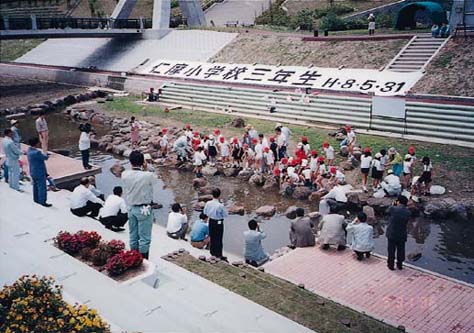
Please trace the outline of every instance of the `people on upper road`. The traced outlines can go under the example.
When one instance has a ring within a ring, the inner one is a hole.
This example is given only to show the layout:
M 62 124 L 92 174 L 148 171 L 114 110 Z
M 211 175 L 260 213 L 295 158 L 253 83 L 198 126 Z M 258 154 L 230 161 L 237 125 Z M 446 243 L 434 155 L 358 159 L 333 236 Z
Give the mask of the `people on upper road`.
M 261 231 L 257 221 L 253 219 L 248 222 L 249 230 L 244 232 L 244 240 L 245 242 L 244 255 L 246 263 L 255 267 L 257 267 L 265 263 L 269 258 L 268 254 L 264 250 L 262 244 L 262 240 L 266 238 L 266 234 Z

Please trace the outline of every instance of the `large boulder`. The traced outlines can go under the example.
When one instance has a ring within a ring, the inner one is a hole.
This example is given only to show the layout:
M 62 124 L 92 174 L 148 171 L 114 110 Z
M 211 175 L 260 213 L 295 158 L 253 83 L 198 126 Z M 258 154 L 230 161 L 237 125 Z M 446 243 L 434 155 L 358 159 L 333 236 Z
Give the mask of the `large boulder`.
M 342 146 L 340 149 L 340 155 L 343 157 L 347 157 L 349 154 L 348 147 L 346 146 Z
M 213 176 L 217 174 L 218 174 L 218 172 L 217 168 L 209 165 L 207 165 L 202 168 L 202 174 L 206 176 Z
M 285 213 L 285 216 L 289 219 L 295 219 L 297 215 L 296 216 L 296 211 L 298 207 L 296 206 L 291 206 L 289 207 L 288 207 Z
M 274 190 L 278 190 L 278 183 L 274 177 L 272 176 L 268 177 L 267 178 L 264 185 L 262 189 L 265 190 L 269 190 L 273 191 Z
M 305 186 L 297 186 L 294 190 L 292 194 L 292 197 L 295 199 L 305 200 L 309 198 L 309 197 L 312 193 L 312 190 L 309 188 Z
M 310 197 L 308 198 L 310 201 L 314 201 L 319 202 L 322 198 L 324 196 L 328 193 L 328 191 L 324 189 L 321 189 L 317 191 L 311 193 Z
M 114 145 L 113 148 L 113 154 L 118 155 L 123 155 L 124 152 L 128 147 L 124 145 L 119 144 L 121 145 Z
M 346 171 L 353 170 L 355 167 L 352 162 L 353 161 L 349 161 L 345 160 L 346 161 L 341 162 L 339 166 L 341 166 L 339 167 Z
M 245 127 L 245 120 L 241 118 L 236 118 L 232 120 L 231 125 L 233 127 L 237 128 L 241 128 Z
M 276 209 L 275 206 L 266 205 L 260 207 L 256 210 L 256 214 L 259 216 L 266 217 L 272 217 L 276 213 Z
M 214 188 L 215 187 L 209 186 L 203 186 L 205 187 L 200 187 L 198 190 L 199 194 L 206 195 L 212 194 L 212 192 Z
M 238 173 L 237 177 L 243 180 L 248 181 L 250 178 L 254 173 L 252 170 L 243 170 Z
M 240 168 L 228 167 L 230 168 L 222 168 L 222 173 L 227 177 L 235 177 L 239 174 L 240 170 Z
M 444 219 L 450 217 L 460 221 L 468 221 L 469 217 L 468 209 L 466 205 L 455 200 L 451 198 L 446 198 L 442 199 L 434 200 L 426 204 L 424 208 L 424 213 L 432 218 L 437 219 Z
M 281 195 L 291 197 L 295 189 L 295 186 L 287 183 L 283 183 L 280 189 L 280 194 L 283 194 Z
M 195 178 L 193 181 L 193 185 L 195 188 L 199 187 L 203 187 L 207 185 L 208 183 L 206 179 L 202 177 L 200 178 Z
M 393 198 L 383 197 L 381 198 L 369 198 L 367 202 L 368 205 L 372 207 L 375 211 L 375 212 L 380 214 L 384 214 L 388 208 L 389 207 L 393 204 Z
M 359 193 L 354 192 L 350 192 L 346 194 L 347 200 L 347 206 L 349 210 L 354 211 L 358 211 L 360 210 L 362 205 L 361 204 L 359 197 Z
M 198 200 L 201 201 L 205 202 L 213 200 L 213 196 L 209 194 L 205 194 L 207 195 L 199 195 Z
M 245 214 L 245 210 L 243 206 L 231 205 L 233 206 L 228 207 L 228 209 L 227 210 L 230 215 L 243 215 Z
M 263 186 L 265 183 L 265 179 L 264 175 L 260 173 L 255 173 L 257 174 L 254 174 L 250 177 L 249 182 L 250 184 L 258 186 Z
M 373 225 L 377 223 L 375 215 L 375 211 L 374 210 L 371 206 L 367 205 L 365 206 L 364 206 L 362 210 L 367 216 L 367 223 L 371 225 Z

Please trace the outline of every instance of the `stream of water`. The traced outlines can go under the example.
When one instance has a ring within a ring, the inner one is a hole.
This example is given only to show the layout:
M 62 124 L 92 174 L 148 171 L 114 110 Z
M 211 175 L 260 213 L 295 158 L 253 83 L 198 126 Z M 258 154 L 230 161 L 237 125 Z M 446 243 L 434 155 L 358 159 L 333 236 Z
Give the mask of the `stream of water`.
M 433 221 L 418 217 L 409 224 L 409 237 L 406 248 L 406 253 L 421 252 L 423 256 L 416 262 L 407 261 L 415 265 L 474 284 L 474 222 L 463 223 L 452 221 Z M 211 185 L 220 187 L 223 193 L 222 197 L 227 205 L 236 204 L 244 206 L 246 212 L 244 216 L 233 215 L 225 220 L 224 250 L 241 256 L 243 251 L 243 233 L 247 228 L 247 221 L 255 217 L 254 210 L 263 205 L 273 205 L 277 207 L 277 214 L 268 220 L 264 220 L 260 227 L 268 234 L 264 244 L 265 250 L 271 253 L 289 243 L 288 235 L 290 222 L 284 215 L 285 210 L 293 204 L 311 211 L 317 210 L 317 204 L 284 198 L 280 194 L 264 192 L 238 179 L 217 176 L 210 179 Z M 163 208 L 156 211 L 156 223 L 165 226 L 171 203 L 178 202 L 187 208 L 187 214 L 190 221 L 195 221 L 200 213 L 191 209 L 197 201 L 198 194 L 191 184 L 194 177 L 192 173 L 163 168 L 158 168 L 159 184 L 155 190 L 155 201 L 163 204 Z M 65 120 L 61 114 L 47 115 L 50 132 L 50 149 L 70 149 L 72 157 L 80 159 L 77 144 L 79 136 L 78 124 Z M 96 176 L 97 187 L 107 195 L 111 193 L 114 186 L 121 185 L 121 181 L 109 172 L 109 168 L 118 161 L 129 167 L 127 161 L 99 151 L 92 151 L 91 162 L 102 167 L 102 173 Z M 21 119 L 20 127 L 24 141 L 35 134 L 33 118 Z M 386 256 L 386 239 L 383 235 L 376 238 L 375 252 Z M 107 133 L 107 127 L 95 127 L 96 132 L 100 135 Z M 0 129 L 7 125 L 4 119 L 0 119 Z

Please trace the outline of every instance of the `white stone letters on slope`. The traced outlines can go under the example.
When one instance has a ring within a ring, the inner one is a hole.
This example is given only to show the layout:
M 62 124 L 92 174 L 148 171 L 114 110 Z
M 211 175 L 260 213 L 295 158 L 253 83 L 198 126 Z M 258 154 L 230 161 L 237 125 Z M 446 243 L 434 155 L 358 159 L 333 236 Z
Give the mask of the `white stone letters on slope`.
M 273 86 L 288 88 L 310 88 L 365 93 L 374 93 L 375 95 L 386 96 L 405 95 L 409 90 L 422 76 L 422 72 L 399 73 L 386 70 L 382 71 L 366 69 L 345 69 L 291 66 L 279 66 L 239 64 L 211 63 L 165 60 L 158 60 L 141 73 L 146 74 L 153 74 L 166 77 L 247 84 Z

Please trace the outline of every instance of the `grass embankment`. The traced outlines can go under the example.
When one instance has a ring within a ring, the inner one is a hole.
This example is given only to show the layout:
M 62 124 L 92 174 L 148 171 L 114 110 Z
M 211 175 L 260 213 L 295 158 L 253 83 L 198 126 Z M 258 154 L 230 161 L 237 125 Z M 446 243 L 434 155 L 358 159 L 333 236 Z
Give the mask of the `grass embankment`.
M 469 97 L 474 97 L 474 37 L 471 37 L 466 40 L 462 36 L 455 39 L 451 39 L 443 49 L 439 53 L 426 69 L 426 73 L 413 89 L 413 91 L 421 93 L 462 96 Z
M 288 0 L 285 4 L 288 10 L 288 15 L 295 15 L 300 11 L 305 9 L 310 10 L 320 10 L 328 8 L 328 1 L 318 1 L 296 0 Z M 352 7 L 353 9 L 353 13 L 359 12 L 373 8 L 384 5 L 394 2 L 394 0 L 356 0 L 358 1 L 350 0 L 340 0 L 333 2 L 336 4 L 334 5 Z
M 22 39 L 18 40 L 0 40 L 0 61 L 13 61 L 31 50 L 36 47 L 44 41 L 44 39 Z
M 357 139 L 363 147 L 369 147 L 375 152 L 395 146 L 403 156 L 407 151 L 409 146 L 414 144 L 419 160 L 424 156 L 428 156 L 432 159 L 434 168 L 434 184 L 442 185 L 455 194 L 456 199 L 474 199 L 474 193 L 474 149 L 424 142 L 413 142 L 408 140 L 360 134 Z M 132 96 L 124 98 L 116 98 L 111 102 L 105 103 L 105 110 L 125 116 L 132 114 L 159 121 L 162 125 L 181 127 L 188 123 L 199 130 L 208 132 L 216 128 L 222 128 L 226 136 L 241 135 L 243 130 L 230 127 L 232 121 L 236 116 L 225 114 L 219 114 L 181 109 L 165 113 L 160 106 L 144 106 L 136 103 L 141 98 Z M 303 135 L 307 136 L 313 149 L 320 150 L 323 141 L 328 141 L 337 149 L 340 143 L 328 135 L 328 130 L 314 127 L 291 125 L 290 127 L 293 133 L 293 142 Z M 243 117 L 247 124 L 251 124 L 260 132 L 270 135 L 274 133 L 275 122 L 247 118 Z M 415 170 L 418 175 L 421 169 L 418 164 Z
M 210 60 L 215 62 L 232 63 L 257 63 L 271 65 L 307 66 L 312 64 L 319 67 L 338 67 L 343 65 L 349 68 L 368 68 L 377 69 L 389 63 L 392 58 L 396 55 L 407 42 L 406 40 L 358 41 L 305 42 L 298 38 L 289 38 L 284 36 L 256 34 L 241 34 L 231 43 L 224 48 Z
M 319 333 L 328 332 L 335 332 L 339 333 L 348 332 L 382 332 L 387 333 L 400 331 L 393 327 L 344 306 L 318 296 L 306 290 L 300 288 L 292 284 L 251 268 L 238 268 L 222 262 L 212 264 L 201 261 L 187 254 L 183 254 L 174 259 L 166 259 L 206 279 L 288 318 Z M 343 322 L 348 320 L 350 327 L 346 326 Z M 245 273 L 245 278 L 240 275 Z

